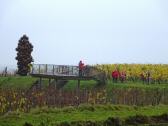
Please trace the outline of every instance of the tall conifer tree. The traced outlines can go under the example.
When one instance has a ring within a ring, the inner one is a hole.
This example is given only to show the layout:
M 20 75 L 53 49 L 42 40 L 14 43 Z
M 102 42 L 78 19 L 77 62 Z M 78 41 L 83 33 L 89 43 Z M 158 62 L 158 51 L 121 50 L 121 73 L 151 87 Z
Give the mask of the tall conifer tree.
M 29 63 L 30 65 L 32 61 L 33 63 L 33 59 L 31 55 L 31 54 L 33 50 L 33 45 L 29 42 L 29 38 L 25 35 L 23 35 L 20 39 L 18 43 L 18 47 L 16 49 L 17 53 L 16 60 L 17 60 L 18 72 L 17 72 L 19 75 L 26 76 L 29 71 L 30 73 L 30 70 Z

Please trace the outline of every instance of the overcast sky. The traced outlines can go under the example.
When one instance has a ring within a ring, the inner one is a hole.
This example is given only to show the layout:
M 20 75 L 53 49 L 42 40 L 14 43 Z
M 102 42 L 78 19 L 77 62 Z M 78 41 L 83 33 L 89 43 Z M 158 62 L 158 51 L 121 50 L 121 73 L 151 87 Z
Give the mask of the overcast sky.
M 17 47 L 18 41 L 23 34 L 27 35 L 34 48 L 32 55 L 34 59 L 35 63 L 48 64 L 77 64 L 82 59 L 86 64 L 117 63 L 168 63 L 168 0 L 0 0 L 0 59 L 0 65 L 3 66 L 9 65 L 16 66 L 16 60 L 15 62 L 16 53 L 15 48 Z

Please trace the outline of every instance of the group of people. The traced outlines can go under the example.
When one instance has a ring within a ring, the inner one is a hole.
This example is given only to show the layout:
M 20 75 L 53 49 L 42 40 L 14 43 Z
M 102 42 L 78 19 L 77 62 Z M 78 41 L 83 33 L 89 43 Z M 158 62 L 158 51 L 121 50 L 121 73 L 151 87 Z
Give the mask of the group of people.
M 112 71 L 111 76 L 114 83 L 116 83 L 120 81 L 122 83 L 126 81 L 127 77 L 127 75 L 125 71 L 120 71 L 116 69 L 117 70 Z M 143 80 L 143 83 L 148 82 L 146 83 L 150 83 L 151 74 L 149 71 L 147 72 L 144 74 L 145 73 L 141 73 L 139 77 L 142 82 Z M 79 77 L 82 77 L 84 74 L 85 65 L 84 64 L 82 61 L 81 59 L 78 65 L 79 69 Z
M 113 72 L 112 70 L 111 76 L 113 80 L 114 83 L 117 83 L 118 81 L 122 82 L 122 83 L 126 81 L 127 77 L 126 72 L 124 71 L 120 72 L 119 70 L 114 70 Z M 150 71 L 146 71 L 148 72 L 142 73 L 140 74 L 139 79 L 144 83 L 150 83 L 151 79 L 151 75 Z
M 125 80 L 126 82 L 126 72 L 124 71 L 121 72 L 117 70 L 113 70 L 115 71 L 112 71 L 112 76 L 113 82 L 117 83 L 119 80 L 123 83 Z
M 125 80 L 126 82 L 126 72 L 124 71 L 120 72 L 119 70 L 115 70 L 113 71 L 112 72 L 112 76 L 113 82 L 117 83 L 119 80 L 123 83 Z M 84 70 L 85 66 L 83 62 L 81 61 L 83 60 L 80 60 L 78 65 L 79 69 L 79 75 L 80 77 L 84 75 Z

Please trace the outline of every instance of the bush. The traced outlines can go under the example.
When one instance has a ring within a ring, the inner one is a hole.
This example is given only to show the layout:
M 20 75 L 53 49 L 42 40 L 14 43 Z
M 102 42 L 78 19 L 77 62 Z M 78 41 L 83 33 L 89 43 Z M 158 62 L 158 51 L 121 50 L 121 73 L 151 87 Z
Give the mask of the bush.
M 132 116 L 125 120 L 125 123 L 128 124 L 134 125 L 143 124 L 149 124 L 150 122 L 150 121 L 149 117 L 141 115 L 135 115 L 137 116 Z
M 64 121 L 66 122 L 63 122 L 59 125 L 62 126 L 71 126 L 68 122 Z
M 25 123 L 23 126 L 34 126 L 30 123 L 26 122 Z
M 121 119 L 117 118 L 110 117 L 104 122 L 104 126 L 122 126 L 122 122 Z

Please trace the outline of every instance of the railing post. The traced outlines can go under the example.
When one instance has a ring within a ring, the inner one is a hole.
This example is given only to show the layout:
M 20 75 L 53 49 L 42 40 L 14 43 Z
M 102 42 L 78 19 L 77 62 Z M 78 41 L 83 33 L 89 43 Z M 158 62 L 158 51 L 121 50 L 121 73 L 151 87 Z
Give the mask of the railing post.
M 72 66 L 72 75 L 74 75 L 74 66 Z
M 54 64 L 53 66 L 53 76 L 54 74 Z
M 41 72 L 40 67 L 40 63 L 39 66 L 39 71 L 38 71 L 40 75 L 40 70 Z
M 58 73 L 61 73 L 61 69 L 60 71 L 61 67 L 62 66 L 58 66 Z
M 70 75 L 70 66 L 68 66 L 68 70 L 67 68 L 68 71 L 67 74 Z
M 46 65 L 46 69 L 45 74 L 47 74 L 48 68 L 47 67 L 47 63 Z
M 63 74 L 63 65 L 62 68 L 61 74 Z

